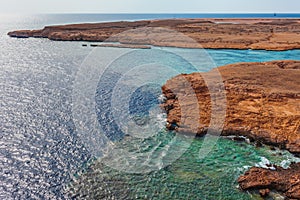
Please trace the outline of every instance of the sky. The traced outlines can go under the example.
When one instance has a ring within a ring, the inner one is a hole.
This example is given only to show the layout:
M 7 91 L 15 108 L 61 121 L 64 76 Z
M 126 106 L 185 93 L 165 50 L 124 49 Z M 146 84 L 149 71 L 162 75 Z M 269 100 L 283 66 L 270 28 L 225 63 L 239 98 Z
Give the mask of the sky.
M 275 13 L 300 13 L 300 0 L 0 0 L 1 5 L 0 9 L 0 13 Z

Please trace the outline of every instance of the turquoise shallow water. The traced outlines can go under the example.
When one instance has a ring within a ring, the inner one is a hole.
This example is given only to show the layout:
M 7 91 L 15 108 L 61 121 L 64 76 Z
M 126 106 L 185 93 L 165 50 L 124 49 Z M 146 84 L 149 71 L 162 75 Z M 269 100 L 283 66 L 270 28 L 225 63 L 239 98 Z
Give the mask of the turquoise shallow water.
M 72 195 L 80 198 L 95 199 L 188 199 L 217 199 L 221 200 L 226 199 L 244 199 L 261 199 L 257 193 L 242 192 L 238 187 L 237 178 L 252 166 L 265 166 L 267 160 L 272 163 L 286 167 L 292 161 L 299 161 L 286 151 L 272 150 L 268 147 L 258 147 L 242 142 L 233 141 L 229 139 L 220 138 L 208 156 L 203 159 L 199 158 L 199 150 L 203 143 L 203 138 L 196 138 L 184 154 L 177 160 L 170 165 L 160 170 L 147 173 L 127 173 L 107 167 L 101 160 L 94 161 L 85 170 L 78 174 L 75 174 L 74 182 L 68 187 Z M 131 149 L 133 144 L 147 143 L 149 148 L 155 146 L 158 141 L 167 143 L 172 137 L 170 133 L 158 134 L 152 141 L 132 140 L 129 143 L 125 142 L 120 143 L 122 149 Z
M 76 74 L 85 58 L 92 52 L 92 48 L 82 48 L 82 42 L 55 42 L 44 39 L 21 39 L 9 38 L 6 33 L 14 29 L 40 28 L 50 24 L 58 24 L 103 21 L 144 19 L 149 18 L 170 18 L 170 15 L 44 15 L 20 17 L 1 16 L 0 21 L 0 106 L 0 178 L 0 199 L 70 199 L 69 193 L 76 196 L 95 197 L 106 199 L 212 199 L 255 199 L 250 194 L 241 192 L 237 188 L 236 178 L 244 172 L 249 166 L 262 165 L 268 159 L 271 163 L 286 165 L 294 159 L 288 152 L 272 151 L 267 147 L 257 148 L 252 145 L 220 138 L 213 150 L 205 159 L 199 159 L 198 153 L 203 143 L 203 138 L 194 139 L 188 146 L 183 142 L 186 138 L 179 136 L 174 143 L 175 147 L 186 149 L 184 153 L 175 161 L 159 170 L 137 174 L 128 173 L 117 170 L 117 165 L 108 167 L 104 161 L 100 159 L 96 160 L 79 137 L 72 114 L 72 93 L 76 78 Z M 300 50 L 278 52 L 241 50 L 206 50 L 214 62 L 204 62 L 199 65 L 200 71 L 207 71 L 217 66 L 239 62 L 251 62 L 277 60 L 300 60 Z M 174 137 L 174 133 L 166 133 L 163 129 L 153 136 L 146 139 L 139 139 L 128 137 L 116 143 L 116 147 L 131 152 L 152 152 L 153 158 L 161 158 L 160 149 L 164 148 Z M 132 99 L 132 114 L 137 118 L 142 118 L 149 105 L 158 103 L 156 89 L 151 97 L 143 94 L 147 94 L 148 88 L 140 88 L 135 95 L 141 99 Z M 179 72 L 191 73 L 196 69 L 191 68 L 182 60 L 168 60 L 166 56 L 161 62 L 170 65 Z M 156 48 L 161 51 L 171 51 L 186 55 L 189 59 L 198 61 L 197 50 L 191 49 L 163 48 Z M 151 164 L 157 164 L 158 168 L 163 166 L 161 162 L 154 159 Z M 114 81 L 114 77 L 108 77 L 108 85 Z M 163 82 L 157 81 L 155 89 L 159 88 Z M 122 66 L 121 59 L 114 66 Z M 176 156 L 176 148 L 170 151 Z M 95 97 L 101 101 L 102 95 Z M 191 17 L 189 14 L 178 17 Z M 175 74 L 170 74 L 167 78 L 171 78 Z

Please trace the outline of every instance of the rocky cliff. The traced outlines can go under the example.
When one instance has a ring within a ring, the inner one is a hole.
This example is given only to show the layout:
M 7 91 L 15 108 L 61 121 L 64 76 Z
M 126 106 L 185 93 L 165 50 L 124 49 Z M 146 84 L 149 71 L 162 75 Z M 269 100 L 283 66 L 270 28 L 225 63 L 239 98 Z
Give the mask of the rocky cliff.
M 273 61 L 275 62 L 255 63 L 242 63 L 220 67 L 210 72 L 204 73 L 182 74 L 171 79 L 161 88 L 167 100 L 161 106 L 167 111 L 167 127 L 184 133 L 202 135 L 206 134 L 209 129 L 214 129 L 209 125 L 214 117 L 212 114 L 212 100 L 219 109 L 225 108 L 226 112 L 224 119 L 221 134 L 226 136 L 230 135 L 245 136 L 258 143 L 263 143 L 276 146 L 288 150 L 296 155 L 300 155 L 300 61 Z M 278 169 L 277 171 L 273 171 L 256 168 L 252 168 L 245 176 L 239 179 L 240 184 L 243 189 L 263 188 L 276 189 L 286 194 L 292 194 L 292 191 L 299 189 L 300 176 L 299 175 L 299 165 L 298 165 L 289 170 Z M 217 94 L 222 92 L 220 88 L 224 89 L 223 93 L 226 94 L 225 101 L 220 101 Z M 206 83 L 212 80 L 216 86 L 210 89 Z M 288 196 L 299 199 L 298 193 Z M 196 100 L 192 98 L 185 98 L 194 95 L 196 96 Z M 215 78 L 219 74 L 222 79 Z M 215 102 L 222 102 L 219 105 Z M 214 95 L 215 99 L 211 98 Z
M 150 20 L 131 22 L 115 22 L 107 23 L 79 24 L 55 26 L 48 26 L 40 30 L 22 30 L 9 32 L 8 36 L 21 38 L 34 37 L 48 38 L 51 40 L 74 41 L 93 41 L 101 42 L 105 41 L 114 42 L 118 42 L 126 44 L 136 44 L 160 46 L 185 47 L 190 48 L 199 48 L 199 43 L 203 48 L 228 49 L 254 49 L 277 50 L 300 49 L 300 20 L 294 19 L 171 19 L 167 20 Z M 138 29 L 144 27 L 163 27 L 174 31 L 163 35 L 164 29 L 154 29 L 151 31 L 130 31 L 116 37 L 112 37 L 125 31 Z M 177 32 L 183 33 L 195 41 L 182 41 L 182 37 L 178 36 Z
M 300 199 L 300 163 L 290 165 L 290 169 L 284 169 L 280 167 L 276 167 L 276 170 L 265 169 L 261 168 L 253 167 L 242 176 L 238 180 L 239 184 L 241 188 L 245 190 L 254 189 L 258 189 L 262 196 L 267 196 L 272 189 L 282 193 L 289 199 Z

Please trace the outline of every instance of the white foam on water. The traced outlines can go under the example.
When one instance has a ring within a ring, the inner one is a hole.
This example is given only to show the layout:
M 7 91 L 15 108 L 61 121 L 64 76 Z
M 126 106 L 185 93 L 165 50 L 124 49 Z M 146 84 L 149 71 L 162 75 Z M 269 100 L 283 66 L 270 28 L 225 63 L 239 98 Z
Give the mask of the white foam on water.
M 161 95 L 160 94 L 158 98 L 159 102 L 165 102 L 166 101 L 166 97 L 162 94 Z
M 276 169 L 267 158 L 263 157 L 261 157 L 261 161 L 259 163 L 255 164 L 256 167 L 260 167 L 265 169 L 276 170 Z
M 300 162 L 300 158 L 294 157 L 293 158 L 289 158 L 285 160 L 283 160 L 280 164 L 281 167 L 285 169 L 288 169 L 289 167 L 293 162 L 298 163 Z
M 277 148 L 276 149 L 275 151 L 276 155 L 281 155 L 282 159 L 280 163 L 277 163 L 275 164 L 285 169 L 288 169 L 292 163 L 298 163 L 300 162 L 300 158 L 297 157 L 288 151 L 286 150 L 281 150 Z M 271 152 L 274 153 L 274 151 Z

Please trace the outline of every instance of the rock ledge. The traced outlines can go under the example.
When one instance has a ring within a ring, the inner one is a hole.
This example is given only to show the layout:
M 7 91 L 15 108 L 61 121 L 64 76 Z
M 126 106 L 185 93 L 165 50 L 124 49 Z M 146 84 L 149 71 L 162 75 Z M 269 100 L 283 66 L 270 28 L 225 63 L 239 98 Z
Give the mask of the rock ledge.
M 226 96 L 226 105 L 216 105 L 227 110 L 224 119 L 224 126 L 220 134 L 226 136 L 233 135 L 246 137 L 258 143 L 264 143 L 286 149 L 296 155 L 300 155 L 300 61 L 273 61 L 275 62 L 253 63 L 242 63 L 220 67 L 209 72 L 205 73 L 181 74 L 167 81 L 162 90 L 167 100 L 161 106 L 167 113 L 167 128 L 171 130 L 176 130 L 186 134 L 205 135 L 210 128 L 211 117 L 211 96 L 216 96 L 219 92 L 220 84 L 224 84 Z M 284 193 L 287 197 L 300 199 L 299 193 L 300 189 L 300 164 L 293 164 L 290 169 L 286 170 L 279 167 L 274 171 L 257 168 L 252 168 L 243 176 L 238 180 L 242 189 L 264 189 L 260 191 L 262 195 L 267 195 L 269 189 L 277 190 Z M 217 69 L 222 78 L 222 83 L 215 81 L 215 88 L 208 90 L 204 77 L 209 77 L 213 80 Z M 196 96 L 196 102 L 187 98 L 195 94 Z M 192 90 L 187 89 L 191 86 Z M 200 116 L 198 119 L 194 116 Z

